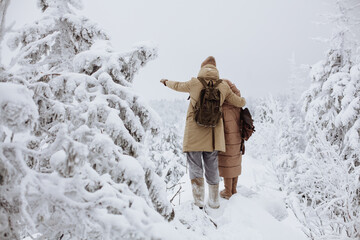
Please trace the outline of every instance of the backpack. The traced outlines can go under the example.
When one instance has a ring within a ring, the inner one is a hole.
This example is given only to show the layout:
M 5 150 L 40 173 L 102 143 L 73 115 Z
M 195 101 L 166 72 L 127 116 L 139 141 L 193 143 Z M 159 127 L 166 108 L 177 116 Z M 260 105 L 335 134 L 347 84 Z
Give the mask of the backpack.
M 242 141 L 241 142 L 241 150 L 242 154 L 245 154 L 245 145 L 244 141 L 248 141 L 248 140 L 255 131 L 255 127 L 253 124 L 253 120 L 248 108 L 244 108 L 246 109 L 241 108 L 240 111 L 240 125 Z
M 248 141 L 248 140 L 255 131 L 255 127 L 253 124 L 253 120 L 248 108 L 242 109 L 244 108 L 241 108 L 240 113 L 240 125 L 242 134 L 242 138 L 246 141 Z
M 196 123 L 201 126 L 214 128 L 217 124 L 222 116 L 222 113 L 220 103 L 220 90 L 216 87 L 222 82 L 221 78 L 214 83 L 211 79 L 207 85 L 206 81 L 202 78 L 198 78 L 204 87 L 200 92 L 200 96 L 194 108 L 194 118 Z

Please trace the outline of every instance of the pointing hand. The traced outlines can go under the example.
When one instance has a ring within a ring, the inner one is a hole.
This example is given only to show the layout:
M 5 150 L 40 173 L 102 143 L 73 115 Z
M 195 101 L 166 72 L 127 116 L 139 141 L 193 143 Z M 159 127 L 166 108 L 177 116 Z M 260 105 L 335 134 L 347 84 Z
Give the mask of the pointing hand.
M 166 81 L 169 81 L 166 79 L 162 79 L 159 81 L 164 84 L 165 87 L 166 85 Z

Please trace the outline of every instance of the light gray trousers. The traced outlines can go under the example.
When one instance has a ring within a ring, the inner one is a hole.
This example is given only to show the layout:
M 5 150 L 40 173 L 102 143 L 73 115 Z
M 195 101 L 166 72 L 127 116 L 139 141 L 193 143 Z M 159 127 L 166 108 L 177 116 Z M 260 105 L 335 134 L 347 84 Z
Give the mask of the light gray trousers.
M 208 184 L 213 185 L 218 184 L 219 182 L 218 159 L 218 153 L 217 151 L 211 152 L 203 152 L 199 151 L 201 152 L 187 152 L 187 160 L 189 165 L 189 169 L 190 179 L 201 178 L 203 178 L 203 165 L 202 163 L 204 162 L 205 173 L 205 177 Z

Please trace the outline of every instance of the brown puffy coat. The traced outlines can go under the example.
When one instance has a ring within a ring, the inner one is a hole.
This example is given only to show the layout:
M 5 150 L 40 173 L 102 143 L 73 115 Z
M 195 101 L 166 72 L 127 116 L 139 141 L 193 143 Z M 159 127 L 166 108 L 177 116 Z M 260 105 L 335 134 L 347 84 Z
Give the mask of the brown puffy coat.
M 240 119 L 240 108 L 234 106 L 225 101 L 222 108 L 223 112 L 223 116 L 225 135 L 226 152 L 219 153 L 218 157 L 219 171 L 220 176 L 227 178 L 233 178 L 239 176 L 241 173 L 241 168 L 242 154 L 240 149 L 241 145 Z M 233 83 L 228 80 L 224 80 L 230 87 L 230 88 L 236 95 L 240 97 L 240 92 Z
M 184 92 L 188 92 L 190 95 L 190 101 L 187 113 L 183 144 L 183 152 L 198 151 L 202 151 L 211 152 L 215 150 L 223 152 L 225 151 L 225 142 L 223 122 L 222 118 L 214 129 L 215 149 L 213 148 L 212 128 L 208 128 L 200 126 L 194 121 L 194 112 L 193 108 L 199 98 L 200 92 L 203 86 L 197 78 L 193 78 L 186 82 L 167 81 L 166 86 L 177 91 Z M 222 105 L 225 100 L 230 104 L 236 105 L 238 107 L 243 107 L 246 103 L 244 98 L 238 96 L 231 91 L 229 85 L 223 82 L 218 85 L 221 95 L 220 104 Z M 217 69 L 214 65 L 206 64 L 200 70 L 198 77 L 203 77 L 206 81 L 219 79 L 219 74 Z

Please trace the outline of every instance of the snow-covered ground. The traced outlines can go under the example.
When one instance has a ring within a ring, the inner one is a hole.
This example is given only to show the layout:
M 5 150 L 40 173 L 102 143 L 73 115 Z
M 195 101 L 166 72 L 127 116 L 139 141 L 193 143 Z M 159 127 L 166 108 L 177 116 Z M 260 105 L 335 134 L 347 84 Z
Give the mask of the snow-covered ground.
M 301 226 L 292 213 L 286 206 L 282 192 L 276 189 L 276 181 L 270 171 L 266 169 L 265 164 L 258 160 L 244 155 L 243 162 L 243 172 L 239 179 L 237 189 L 238 193 L 234 195 L 228 200 L 220 198 L 220 209 L 212 209 L 207 207 L 203 210 L 199 209 L 192 204 L 192 197 L 191 186 L 188 174 L 184 175 L 180 182 L 186 182 L 181 185 L 181 194 L 176 196 L 172 202 L 175 204 L 176 216 L 174 223 L 179 229 L 183 228 L 183 224 L 193 231 L 192 233 L 184 231 L 184 237 L 193 238 L 196 234 L 199 239 L 233 239 L 256 240 L 303 240 L 307 239 L 306 235 L 301 231 Z M 223 182 L 220 182 L 220 191 L 223 187 Z M 207 199 L 207 191 L 205 197 Z
M 302 225 L 298 221 L 290 209 L 286 207 L 284 192 L 279 191 L 280 186 L 272 167 L 269 161 L 260 154 L 258 159 L 251 151 L 253 151 L 252 141 L 247 142 L 248 152 L 243 156 L 242 165 L 242 173 L 239 177 L 237 189 L 238 193 L 234 195 L 228 200 L 220 198 L 220 209 L 212 209 L 206 206 L 203 211 L 193 205 L 193 200 L 191 186 L 188 170 L 179 181 L 175 188 L 170 191 L 168 196 L 175 208 L 175 218 L 172 223 L 181 233 L 180 239 L 214 239 L 219 240 L 226 239 L 261 240 L 303 240 L 308 239 L 301 229 Z M 160 101 L 152 101 L 151 105 L 161 117 L 164 122 L 164 128 L 167 123 L 171 126 L 176 123 L 179 124 L 178 118 L 184 116 L 188 101 L 174 101 L 169 105 L 176 106 L 169 110 L 172 114 L 168 114 L 169 107 L 164 106 Z M 178 141 L 182 141 L 184 126 L 185 125 L 181 124 L 176 126 L 179 137 Z M 205 188 L 205 200 L 207 200 L 207 185 Z M 219 190 L 223 189 L 223 183 L 221 180 Z M 171 235 L 168 239 L 175 239 L 175 235 Z

